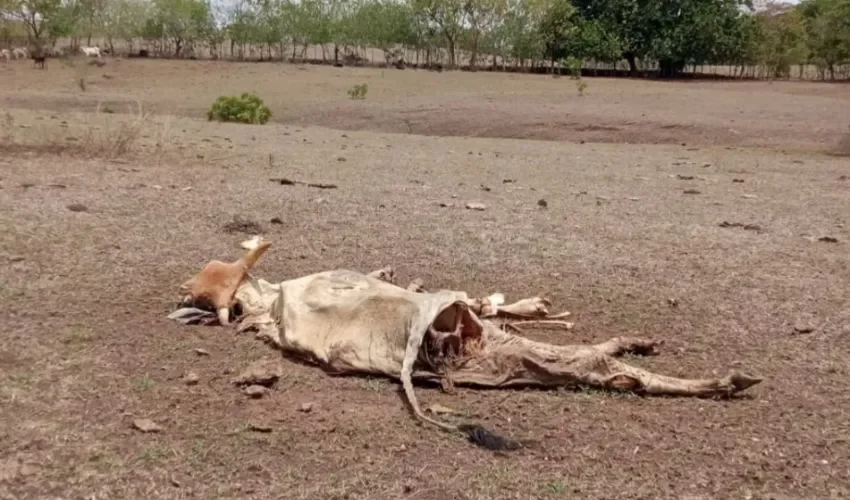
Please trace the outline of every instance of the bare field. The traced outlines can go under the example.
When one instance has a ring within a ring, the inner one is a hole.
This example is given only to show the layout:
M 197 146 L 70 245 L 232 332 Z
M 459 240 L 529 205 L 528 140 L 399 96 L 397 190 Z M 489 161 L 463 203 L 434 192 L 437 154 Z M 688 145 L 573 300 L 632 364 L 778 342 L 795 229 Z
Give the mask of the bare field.
M 539 76 L 307 67 L 284 65 L 108 59 L 104 68 L 85 67 L 86 92 L 76 85 L 82 70 L 51 60 L 47 71 L 33 70 L 30 62 L 0 63 L 0 264 L 0 293 L 5 311 L 0 360 L 0 498 L 526 499 L 531 498 L 846 498 L 850 493 L 849 269 L 850 160 L 827 155 L 846 133 L 850 86 L 809 83 L 668 83 L 588 79 L 587 95 L 579 97 L 571 80 Z M 659 356 L 631 361 L 674 376 L 713 376 L 739 367 L 766 379 L 734 401 L 628 397 L 597 392 L 460 390 L 452 396 L 426 386 L 418 390 L 421 403 L 447 405 L 508 436 L 539 440 L 533 448 L 501 457 L 414 421 L 390 380 L 328 376 L 315 368 L 284 360 L 285 375 L 267 398 L 249 401 L 229 381 L 250 362 L 277 355 L 252 337 L 219 327 L 182 327 L 164 318 L 179 297 L 177 286 L 209 260 L 234 258 L 243 235 L 222 231 L 234 215 L 255 219 L 274 244 L 255 272 L 274 281 L 340 266 L 367 272 L 392 263 L 403 282 L 420 276 L 427 284 L 482 295 L 501 290 L 511 299 L 543 293 L 573 315 L 574 331 L 533 331 L 534 338 L 582 344 L 628 333 L 667 341 Z M 211 123 L 200 118 L 216 96 L 253 90 L 266 99 L 278 123 L 256 126 Z M 270 176 L 338 184 L 332 191 L 271 183 Z M 161 433 L 142 433 L 129 427 L 134 418 L 150 418 L 164 427 Z M 344 91 L 360 81 L 370 84 L 366 100 L 350 101 Z M 121 151 L 114 147 L 117 131 L 133 136 Z M 139 102 L 152 116 L 124 114 Z M 463 209 L 467 200 L 485 203 L 484 212 Z M 182 381 L 189 370 L 200 376 L 197 386 Z M 271 432 L 253 432 L 251 424 L 271 427 Z
M 57 110 L 95 110 L 98 102 L 116 112 L 124 112 L 141 101 L 150 111 L 201 118 L 218 95 L 255 91 L 267 102 L 278 122 L 303 126 L 315 125 L 348 130 L 369 130 L 443 136 L 511 138 L 645 144 L 654 143 L 700 146 L 753 146 L 792 151 L 831 151 L 848 131 L 846 111 L 850 109 L 850 86 L 841 84 L 790 82 L 682 82 L 664 83 L 641 80 L 590 78 L 583 98 L 570 78 L 539 75 L 455 72 L 439 73 L 420 70 L 384 70 L 263 63 L 107 59 L 105 67 L 90 66 L 78 60 L 73 66 L 53 59 L 47 72 L 32 70 L 30 61 L 0 65 L 3 106 Z M 369 84 L 366 102 L 349 100 L 346 90 L 359 83 Z M 87 92 L 80 91 L 79 79 L 85 80 Z

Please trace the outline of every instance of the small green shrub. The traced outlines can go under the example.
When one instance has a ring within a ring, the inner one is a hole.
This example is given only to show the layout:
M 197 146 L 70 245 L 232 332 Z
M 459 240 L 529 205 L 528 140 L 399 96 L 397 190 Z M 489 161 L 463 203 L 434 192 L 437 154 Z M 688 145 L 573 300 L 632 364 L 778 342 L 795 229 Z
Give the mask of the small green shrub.
M 567 68 L 571 78 L 576 80 L 581 78 L 581 73 L 583 65 L 583 60 L 572 56 L 567 58 L 560 61 L 560 65 Z
M 271 111 L 256 94 L 246 92 L 239 96 L 220 96 L 212 105 L 208 111 L 207 115 L 209 120 L 216 120 L 222 122 L 237 122 L 251 124 L 263 124 L 267 122 L 271 116 Z
M 579 79 L 576 83 L 576 86 L 579 96 L 584 96 L 584 92 L 588 85 L 587 84 L 583 79 Z
M 364 83 L 362 84 L 358 84 L 354 86 L 347 90 L 347 94 L 349 95 L 351 99 L 365 99 L 366 95 L 368 91 L 368 84 Z

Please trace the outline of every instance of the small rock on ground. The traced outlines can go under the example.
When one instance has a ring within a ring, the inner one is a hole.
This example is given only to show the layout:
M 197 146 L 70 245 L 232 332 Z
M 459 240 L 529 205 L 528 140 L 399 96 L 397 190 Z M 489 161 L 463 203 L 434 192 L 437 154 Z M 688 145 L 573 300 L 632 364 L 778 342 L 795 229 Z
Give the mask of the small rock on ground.
M 247 426 L 249 430 L 255 432 L 268 433 L 272 433 L 273 429 L 270 425 L 266 424 L 258 423 L 251 423 Z
M 815 328 L 811 325 L 806 323 L 799 323 L 794 325 L 794 334 L 808 334 L 814 332 Z
M 76 212 L 87 212 L 88 210 L 87 206 L 80 203 L 74 203 L 67 205 L 67 207 L 66 207 L 69 211 Z
M 186 385 L 194 385 L 198 384 L 200 379 L 198 375 L 194 372 L 189 371 L 184 377 L 183 380 Z
M 257 399 L 262 397 L 268 393 L 268 388 L 260 385 L 250 385 L 241 390 L 244 394 L 252 398 Z
M 144 418 L 139 419 L 135 419 L 132 424 L 135 429 L 145 433 L 160 432 L 163 428 L 151 420 Z
M 269 387 L 273 385 L 283 375 L 283 370 L 280 363 L 267 359 L 263 359 L 252 363 L 238 376 L 232 381 L 236 385 L 259 385 Z

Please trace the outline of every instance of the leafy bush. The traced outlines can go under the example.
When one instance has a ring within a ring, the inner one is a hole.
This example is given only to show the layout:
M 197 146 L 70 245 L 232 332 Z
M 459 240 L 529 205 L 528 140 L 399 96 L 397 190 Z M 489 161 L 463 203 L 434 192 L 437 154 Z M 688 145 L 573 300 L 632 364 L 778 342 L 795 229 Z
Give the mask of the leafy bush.
M 583 60 L 572 56 L 567 58 L 560 61 L 560 65 L 567 68 L 572 79 L 576 80 L 581 78 L 581 74 L 583 65 Z
M 213 104 L 207 112 L 208 120 L 216 120 L 222 122 L 236 122 L 252 124 L 263 124 L 267 122 L 271 116 L 271 111 L 257 95 L 252 93 L 244 93 L 240 96 L 220 96 Z
M 576 86 L 579 96 L 584 96 L 584 92 L 587 87 L 587 83 L 582 79 L 580 79 L 576 82 Z
M 351 99 L 365 99 L 366 95 L 368 91 L 368 84 L 364 83 L 362 84 L 358 84 L 354 86 L 347 90 L 347 94 L 349 95 Z

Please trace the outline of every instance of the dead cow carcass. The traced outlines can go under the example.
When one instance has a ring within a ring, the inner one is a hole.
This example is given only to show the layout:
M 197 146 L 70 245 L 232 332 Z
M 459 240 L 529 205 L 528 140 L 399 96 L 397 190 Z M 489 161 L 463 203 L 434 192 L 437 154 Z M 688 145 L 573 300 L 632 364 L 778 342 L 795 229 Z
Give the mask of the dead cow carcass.
M 444 290 L 424 293 L 419 285 L 404 289 L 386 280 L 394 275 L 386 270 L 368 274 L 342 269 L 323 272 L 275 283 L 251 276 L 249 271 L 271 243 L 256 238 L 242 243 L 246 255 L 231 264 L 215 260 L 184 284 L 185 302 L 205 303 L 218 313 L 207 313 L 226 324 L 236 306 L 241 312 L 239 330 L 257 329 L 258 336 L 271 341 L 283 350 L 313 362 L 334 374 L 374 374 L 399 379 L 416 417 L 447 430 L 460 430 L 480 445 L 508 449 L 515 445 L 472 425 L 456 426 L 427 417 L 421 410 L 414 393 L 412 380 L 438 381 L 445 384 L 492 387 L 529 386 L 584 386 L 645 394 L 705 397 L 729 396 L 759 383 L 761 379 L 734 371 L 722 378 L 686 379 L 656 374 L 621 362 L 616 357 L 625 353 L 654 354 L 658 341 L 620 336 L 596 345 L 555 345 L 531 340 L 503 330 L 493 319 L 504 308 L 507 317 L 548 316 L 544 300 L 537 298 L 502 307 L 500 293 L 484 299 L 470 299 L 465 292 Z M 197 317 L 198 309 L 183 308 L 169 317 L 187 322 L 190 315 Z

